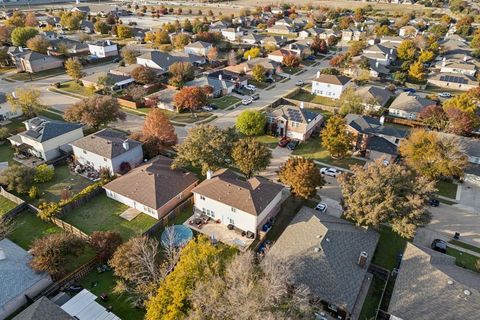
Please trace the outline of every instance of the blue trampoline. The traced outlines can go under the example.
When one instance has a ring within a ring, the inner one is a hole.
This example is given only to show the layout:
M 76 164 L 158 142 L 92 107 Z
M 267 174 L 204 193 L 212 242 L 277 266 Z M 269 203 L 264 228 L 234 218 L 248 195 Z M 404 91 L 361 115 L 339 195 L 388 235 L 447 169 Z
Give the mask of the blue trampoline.
M 188 227 L 184 225 L 175 225 L 166 227 L 164 231 L 161 236 L 161 241 L 162 245 L 166 247 L 170 244 L 172 244 L 176 247 L 180 247 L 184 246 L 187 242 L 193 238 L 193 234 L 192 230 Z

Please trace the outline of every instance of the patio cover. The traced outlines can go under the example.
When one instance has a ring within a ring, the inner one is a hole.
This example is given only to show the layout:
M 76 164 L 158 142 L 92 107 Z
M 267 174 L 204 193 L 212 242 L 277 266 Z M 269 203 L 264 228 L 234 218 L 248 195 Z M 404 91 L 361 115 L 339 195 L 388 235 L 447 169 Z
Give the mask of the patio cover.
M 121 319 L 111 312 L 108 311 L 102 306 L 95 301 L 97 297 L 92 293 L 86 289 L 84 289 L 63 305 L 61 307 L 64 311 L 80 320 L 119 320 Z
M 21 144 L 17 146 L 17 148 L 18 150 L 24 152 L 22 151 L 26 151 L 28 150 L 33 149 L 33 147 L 25 143 L 21 143 Z

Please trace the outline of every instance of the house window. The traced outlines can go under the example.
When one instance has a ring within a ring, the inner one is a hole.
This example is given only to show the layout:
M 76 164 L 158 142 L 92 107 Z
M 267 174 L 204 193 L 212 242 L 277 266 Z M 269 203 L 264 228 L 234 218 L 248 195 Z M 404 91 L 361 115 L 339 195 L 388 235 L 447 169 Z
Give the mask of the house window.
M 229 224 L 235 225 L 234 219 L 230 218 L 228 218 Z
M 231 207 L 231 211 L 234 212 L 236 212 L 236 208 Z
M 85 150 L 82 151 L 84 152 L 82 153 L 87 154 L 87 151 Z
M 106 162 L 108 160 L 105 158 L 102 159 Z
M 205 200 L 205 197 L 204 196 L 200 196 L 201 201 L 202 200 Z

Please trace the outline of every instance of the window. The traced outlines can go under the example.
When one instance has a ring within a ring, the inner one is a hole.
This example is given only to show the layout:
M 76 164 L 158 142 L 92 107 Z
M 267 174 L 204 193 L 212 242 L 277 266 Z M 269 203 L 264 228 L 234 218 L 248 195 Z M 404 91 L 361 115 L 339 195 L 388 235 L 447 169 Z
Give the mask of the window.
M 230 218 L 228 218 L 229 224 L 235 225 L 234 219 Z
M 201 201 L 202 200 L 205 200 L 205 197 L 204 196 L 200 196 Z
M 236 212 L 236 209 L 232 207 L 231 206 L 231 211 L 234 212 Z
M 105 158 L 102 159 L 106 162 L 108 160 Z
M 84 152 L 82 153 L 87 154 L 87 151 L 85 150 L 82 151 Z

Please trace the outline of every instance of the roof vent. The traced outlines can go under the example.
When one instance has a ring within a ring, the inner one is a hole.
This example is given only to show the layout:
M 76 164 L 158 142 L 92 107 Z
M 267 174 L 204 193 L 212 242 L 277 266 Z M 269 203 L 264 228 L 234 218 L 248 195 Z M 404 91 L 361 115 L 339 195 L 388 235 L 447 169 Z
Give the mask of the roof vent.
M 320 235 L 317 235 L 316 238 L 319 239 L 323 236 Z
M 314 250 L 314 252 L 318 253 L 320 250 L 320 248 L 319 247 L 315 247 Z
M 471 291 L 469 290 L 464 290 L 463 292 L 466 296 L 470 296 L 471 295 Z
M 0 250 L 0 261 L 5 260 L 6 258 L 6 256 L 4 251 L 1 247 Z
M 330 242 L 330 240 L 327 236 L 326 241 L 329 242 Z
M 449 285 L 453 285 L 454 283 L 452 280 L 448 280 L 447 282 Z

